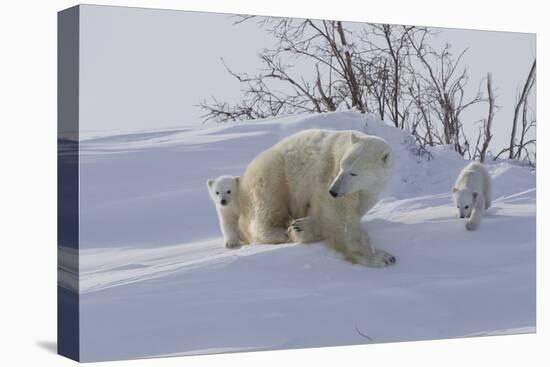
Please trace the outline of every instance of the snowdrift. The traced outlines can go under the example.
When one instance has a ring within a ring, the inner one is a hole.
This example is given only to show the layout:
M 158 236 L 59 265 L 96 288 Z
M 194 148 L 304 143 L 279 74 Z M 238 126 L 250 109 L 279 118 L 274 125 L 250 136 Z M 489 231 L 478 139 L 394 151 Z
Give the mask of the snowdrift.
M 529 332 L 535 331 L 535 174 L 531 169 L 503 160 L 487 165 L 494 183 L 494 202 L 477 232 L 467 232 L 451 203 L 450 191 L 456 175 L 468 163 L 446 146 L 428 150 L 430 154 L 419 154 L 411 135 L 366 115 L 348 111 L 313 115 L 291 116 L 254 122 L 84 138 L 80 146 L 80 303 L 82 350 L 83 361 L 153 356 L 325 346 Z M 352 129 L 383 137 L 394 149 L 396 165 L 393 179 L 377 206 L 362 219 L 375 245 L 396 255 L 397 264 L 381 270 L 349 264 L 323 244 L 299 245 L 255 245 L 236 250 L 225 249 L 213 205 L 209 201 L 205 180 L 223 174 L 241 175 L 248 163 L 260 152 L 292 133 L 311 128 Z

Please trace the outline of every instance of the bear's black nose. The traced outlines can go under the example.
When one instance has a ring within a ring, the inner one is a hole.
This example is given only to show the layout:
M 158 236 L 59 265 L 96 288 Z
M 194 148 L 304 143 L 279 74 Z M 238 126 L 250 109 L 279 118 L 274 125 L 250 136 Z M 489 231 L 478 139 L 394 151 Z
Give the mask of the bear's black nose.
M 464 218 L 465 216 L 461 214 L 460 217 L 460 218 Z
M 338 195 L 338 193 L 332 190 L 329 190 L 330 195 L 333 197 L 337 197 Z
M 224 199 L 223 198 L 220 202 L 221 205 L 225 206 L 227 203 L 228 202 Z

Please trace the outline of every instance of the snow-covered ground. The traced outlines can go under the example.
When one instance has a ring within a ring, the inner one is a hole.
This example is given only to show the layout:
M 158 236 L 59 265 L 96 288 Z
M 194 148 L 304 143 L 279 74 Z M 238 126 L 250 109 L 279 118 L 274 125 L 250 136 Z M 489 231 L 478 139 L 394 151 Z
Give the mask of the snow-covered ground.
M 451 202 L 450 192 L 455 178 L 467 162 L 445 147 L 430 150 L 431 155 L 418 155 L 409 134 L 352 111 L 296 116 L 253 122 L 88 138 L 81 143 L 80 172 L 80 306 L 81 358 L 85 361 L 171 355 L 309 347 L 531 332 L 535 331 L 535 175 L 532 170 L 503 160 L 488 166 L 494 185 L 494 202 L 477 232 L 466 231 Z M 376 246 L 393 253 L 397 259 L 397 264 L 380 270 L 350 264 L 323 244 L 299 245 L 250 245 L 237 250 L 224 249 L 215 211 L 208 197 L 205 180 L 223 174 L 240 175 L 255 156 L 284 137 L 307 128 L 356 129 L 385 138 L 393 147 L 396 157 L 395 177 L 379 204 L 362 220 Z

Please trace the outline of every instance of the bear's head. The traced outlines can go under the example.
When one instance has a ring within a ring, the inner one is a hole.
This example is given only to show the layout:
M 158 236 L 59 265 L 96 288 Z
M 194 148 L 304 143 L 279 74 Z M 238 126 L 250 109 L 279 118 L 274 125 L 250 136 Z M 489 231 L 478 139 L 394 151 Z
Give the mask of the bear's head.
M 393 155 L 391 147 L 381 138 L 352 132 L 349 139 L 349 143 L 339 163 L 339 170 L 337 175 L 330 186 L 329 193 L 334 197 L 340 197 L 350 193 L 354 193 L 372 187 L 383 188 L 391 177 L 393 165 Z
M 460 218 L 469 218 L 472 210 L 475 204 L 476 198 L 477 200 L 478 193 L 469 189 L 459 189 L 455 187 L 452 189 L 453 200 L 459 212 Z
M 210 195 L 215 204 L 223 206 L 229 205 L 233 200 L 236 200 L 238 189 L 239 177 L 229 176 L 221 176 L 215 179 L 208 179 L 207 184 Z

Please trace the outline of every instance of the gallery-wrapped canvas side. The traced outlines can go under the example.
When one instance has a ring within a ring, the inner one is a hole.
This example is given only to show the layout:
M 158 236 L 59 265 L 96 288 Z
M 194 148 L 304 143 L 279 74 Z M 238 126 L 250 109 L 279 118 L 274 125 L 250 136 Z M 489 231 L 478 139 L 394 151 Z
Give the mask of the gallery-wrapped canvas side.
M 57 316 L 58 328 L 58 354 L 62 355 L 75 360 L 79 360 L 79 304 L 78 281 L 79 219 L 79 133 L 79 108 L 78 104 L 79 90 L 79 6 L 58 12 L 58 283 L 57 287 L 58 312 Z

